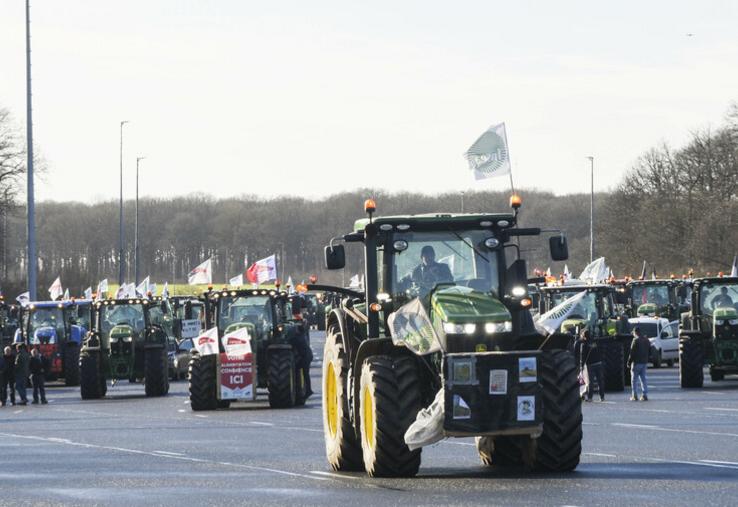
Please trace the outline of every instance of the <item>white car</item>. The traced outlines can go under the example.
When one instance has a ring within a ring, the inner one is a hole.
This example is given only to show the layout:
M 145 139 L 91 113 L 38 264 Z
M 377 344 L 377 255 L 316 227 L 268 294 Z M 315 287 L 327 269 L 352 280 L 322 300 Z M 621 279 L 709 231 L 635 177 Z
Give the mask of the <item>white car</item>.
M 679 347 L 678 321 L 669 322 L 667 318 L 651 317 L 638 317 L 629 319 L 630 330 L 639 327 L 642 333 L 650 340 L 652 347 L 651 361 L 654 368 L 659 368 L 663 362 L 667 362 L 667 366 L 672 367 L 678 359 Z

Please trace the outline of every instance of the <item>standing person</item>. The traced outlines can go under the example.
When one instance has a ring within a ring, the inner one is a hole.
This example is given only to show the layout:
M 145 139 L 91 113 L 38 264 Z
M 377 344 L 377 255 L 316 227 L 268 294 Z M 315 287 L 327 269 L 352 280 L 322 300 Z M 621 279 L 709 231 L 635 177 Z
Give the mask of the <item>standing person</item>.
M 10 394 L 10 399 L 11 405 L 15 405 L 15 357 L 10 346 L 5 346 L 4 351 L 3 360 L 4 364 L 2 372 L 2 376 L 0 386 L 0 401 L 2 402 L 2 406 L 5 406 L 7 401 L 8 389 Z
M 22 343 L 18 343 L 16 347 L 17 350 L 15 362 L 15 386 L 19 396 L 20 396 L 20 405 L 27 405 L 28 402 L 26 393 L 27 381 L 29 374 L 29 369 L 30 357 L 28 353 L 26 344 Z
M 42 404 L 47 404 L 45 393 L 45 388 L 44 384 L 45 378 L 45 373 L 47 369 L 47 361 L 45 357 L 39 353 L 38 348 L 34 348 L 31 353 L 31 357 L 29 365 L 33 389 L 33 399 L 32 404 L 39 404 L 39 392 L 40 394 L 40 400 Z
M 649 339 L 643 335 L 639 327 L 636 327 L 633 331 L 633 338 L 630 349 L 630 354 L 628 364 L 631 370 L 631 385 L 632 391 L 630 401 L 638 401 L 637 385 L 637 381 L 640 380 L 642 394 L 640 398 L 642 402 L 648 400 L 647 375 L 646 375 L 650 352 L 651 345 Z
M 580 341 L 579 345 L 580 367 L 582 368 L 586 365 L 587 368 L 588 380 L 586 395 L 586 401 L 591 402 L 593 397 L 593 382 L 597 382 L 600 401 L 605 401 L 604 378 L 603 365 L 600 350 L 596 341 L 591 340 L 591 336 L 590 331 L 585 328 L 580 333 Z

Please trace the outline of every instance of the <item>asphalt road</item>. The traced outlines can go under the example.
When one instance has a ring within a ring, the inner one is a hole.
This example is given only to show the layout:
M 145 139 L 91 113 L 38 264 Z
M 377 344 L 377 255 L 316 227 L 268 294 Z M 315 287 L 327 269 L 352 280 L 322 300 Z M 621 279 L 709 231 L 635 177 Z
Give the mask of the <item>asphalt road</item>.
M 146 399 L 141 385 L 122 383 L 108 390 L 107 399 L 81 402 L 78 388 L 53 387 L 48 390 L 50 405 L 0 408 L 0 505 L 316 505 L 360 503 L 364 505 L 703 505 L 738 505 L 738 378 L 714 384 L 707 379 L 703 390 L 681 390 L 678 386 L 678 368 L 650 370 L 650 402 L 629 402 L 627 393 L 609 394 L 605 403 L 587 403 L 584 407 L 584 437 L 582 463 L 574 473 L 563 475 L 530 475 L 520 471 L 507 472 L 481 467 L 472 439 L 449 440 L 424 449 L 420 475 L 413 479 L 371 479 L 361 474 L 333 474 L 325 462 L 319 394 L 299 409 L 270 410 L 264 402 L 208 413 L 194 413 L 189 409 L 186 381 L 174 382 L 168 398 Z M 316 358 L 321 358 L 322 333 L 312 333 Z M 320 386 L 320 361 L 313 368 L 313 386 Z

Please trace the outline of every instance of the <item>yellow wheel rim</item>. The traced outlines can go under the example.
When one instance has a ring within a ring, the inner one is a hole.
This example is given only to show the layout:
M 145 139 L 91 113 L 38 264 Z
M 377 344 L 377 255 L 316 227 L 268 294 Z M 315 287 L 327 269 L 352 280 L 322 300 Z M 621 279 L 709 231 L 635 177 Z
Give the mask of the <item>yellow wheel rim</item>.
M 367 445 L 371 448 L 373 448 L 374 442 L 374 403 L 372 394 L 369 386 L 365 386 L 363 390 L 363 415 L 364 435 Z
M 335 370 L 332 364 L 328 364 L 326 375 L 325 402 L 328 426 L 331 436 L 335 437 L 338 426 L 338 402 L 337 383 Z

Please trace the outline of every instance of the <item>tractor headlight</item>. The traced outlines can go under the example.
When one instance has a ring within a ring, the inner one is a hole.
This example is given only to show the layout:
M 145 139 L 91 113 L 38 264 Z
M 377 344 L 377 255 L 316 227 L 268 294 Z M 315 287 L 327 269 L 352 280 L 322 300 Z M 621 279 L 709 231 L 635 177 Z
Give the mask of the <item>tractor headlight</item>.
M 732 325 L 738 325 L 738 319 L 733 319 L 729 320 L 729 323 Z
M 512 321 L 504 321 L 502 322 L 497 322 L 495 323 L 489 322 L 485 324 L 485 333 L 490 334 L 506 332 L 512 332 Z
M 111 335 L 110 339 L 110 343 L 117 343 L 119 341 L 118 337 L 112 337 Z
M 123 338 L 123 341 L 127 343 L 131 343 L 133 341 L 133 337 L 132 336 L 128 336 Z
M 443 328 L 446 334 L 464 334 L 471 335 L 476 332 L 476 324 L 472 323 L 460 324 L 448 322 L 443 323 Z

